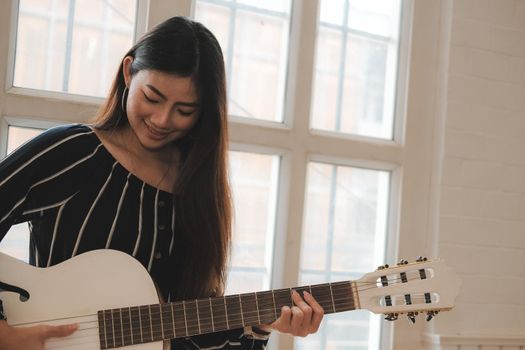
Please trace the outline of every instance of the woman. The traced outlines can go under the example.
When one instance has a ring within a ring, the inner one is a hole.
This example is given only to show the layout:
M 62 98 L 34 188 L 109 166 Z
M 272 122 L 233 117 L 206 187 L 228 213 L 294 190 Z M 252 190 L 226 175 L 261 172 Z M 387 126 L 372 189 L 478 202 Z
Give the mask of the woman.
M 145 266 L 156 283 L 164 300 L 171 301 L 223 295 L 231 235 L 231 211 L 226 162 L 227 148 L 227 119 L 224 63 L 218 41 L 203 25 L 178 16 L 165 21 L 143 37 L 124 57 L 108 97 L 93 125 L 70 125 L 51 129 L 21 147 L 0 164 L 0 239 L 16 223 L 29 221 L 31 230 L 31 247 L 30 262 L 37 266 L 50 266 L 89 250 L 104 248 L 117 249 L 132 255 Z M 293 299 L 296 306 L 283 308 L 279 318 L 274 324 L 171 341 L 173 349 L 263 349 L 272 330 L 303 336 L 317 331 L 324 312 L 313 297 L 306 293 L 303 298 L 294 292 Z M 67 336 L 76 330 L 76 326 L 11 328 L 5 320 L 0 322 L 0 349 L 42 349 L 47 338 Z

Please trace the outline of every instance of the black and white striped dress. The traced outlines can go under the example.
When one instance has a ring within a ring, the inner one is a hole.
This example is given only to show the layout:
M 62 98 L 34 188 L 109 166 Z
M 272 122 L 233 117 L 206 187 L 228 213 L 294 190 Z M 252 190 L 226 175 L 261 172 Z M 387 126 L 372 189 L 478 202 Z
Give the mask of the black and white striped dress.
M 166 300 L 170 301 L 169 283 L 162 276 L 175 243 L 175 214 L 172 195 L 144 182 L 125 169 L 107 150 L 89 126 L 77 124 L 58 127 L 48 130 L 22 146 L 0 163 L 0 240 L 4 237 L 12 225 L 28 221 L 30 229 L 30 264 L 41 267 L 51 266 L 86 251 L 104 248 L 116 249 L 132 255 L 146 267 Z M 243 330 L 232 331 L 200 336 L 174 342 L 172 349 L 265 349 L 266 340 L 249 339 L 243 335 Z

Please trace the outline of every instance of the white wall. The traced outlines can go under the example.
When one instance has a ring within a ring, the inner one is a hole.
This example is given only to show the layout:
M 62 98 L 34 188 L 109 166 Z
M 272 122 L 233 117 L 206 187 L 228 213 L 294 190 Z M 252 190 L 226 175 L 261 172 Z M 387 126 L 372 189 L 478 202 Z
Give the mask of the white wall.
M 442 349 L 510 350 L 525 348 L 525 104 L 525 0 L 454 0 L 442 2 L 445 10 L 440 14 L 449 18 L 448 37 L 442 51 L 447 52 L 448 66 L 446 72 L 445 98 L 436 107 L 444 110 L 441 128 L 436 130 L 440 147 L 435 169 L 441 171 L 437 187 L 438 198 L 436 211 L 438 233 L 434 250 L 459 272 L 463 281 L 462 290 L 454 310 L 443 314 L 436 320 L 427 341 Z

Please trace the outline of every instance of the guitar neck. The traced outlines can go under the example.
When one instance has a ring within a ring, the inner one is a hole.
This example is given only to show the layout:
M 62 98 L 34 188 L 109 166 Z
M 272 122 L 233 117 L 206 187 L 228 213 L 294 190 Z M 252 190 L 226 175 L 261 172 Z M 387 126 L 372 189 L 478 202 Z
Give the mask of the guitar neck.
M 280 316 L 282 306 L 292 306 L 291 289 L 277 289 L 263 292 L 248 293 L 187 301 L 104 310 L 98 311 L 99 331 L 102 349 L 107 349 L 130 345 L 190 336 L 263 324 L 270 324 Z M 354 281 L 344 281 L 346 282 L 329 283 L 293 288 L 300 293 L 306 291 L 312 294 L 327 314 L 353 310 L 359 307 L 355 301 L 358 297 Z

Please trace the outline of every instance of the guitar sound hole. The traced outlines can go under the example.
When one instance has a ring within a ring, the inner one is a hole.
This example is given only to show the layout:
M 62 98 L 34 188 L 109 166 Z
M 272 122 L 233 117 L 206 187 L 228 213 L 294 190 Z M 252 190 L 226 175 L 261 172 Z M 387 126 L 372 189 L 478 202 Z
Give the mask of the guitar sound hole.
M 11 292 L 19 294 L 19 297 L 20 301 L 25 302 L 29 300 L 30 296 L 29 292 L 26 290 L 22 288 L 5 283 L 0 281 L 0 292 Z

